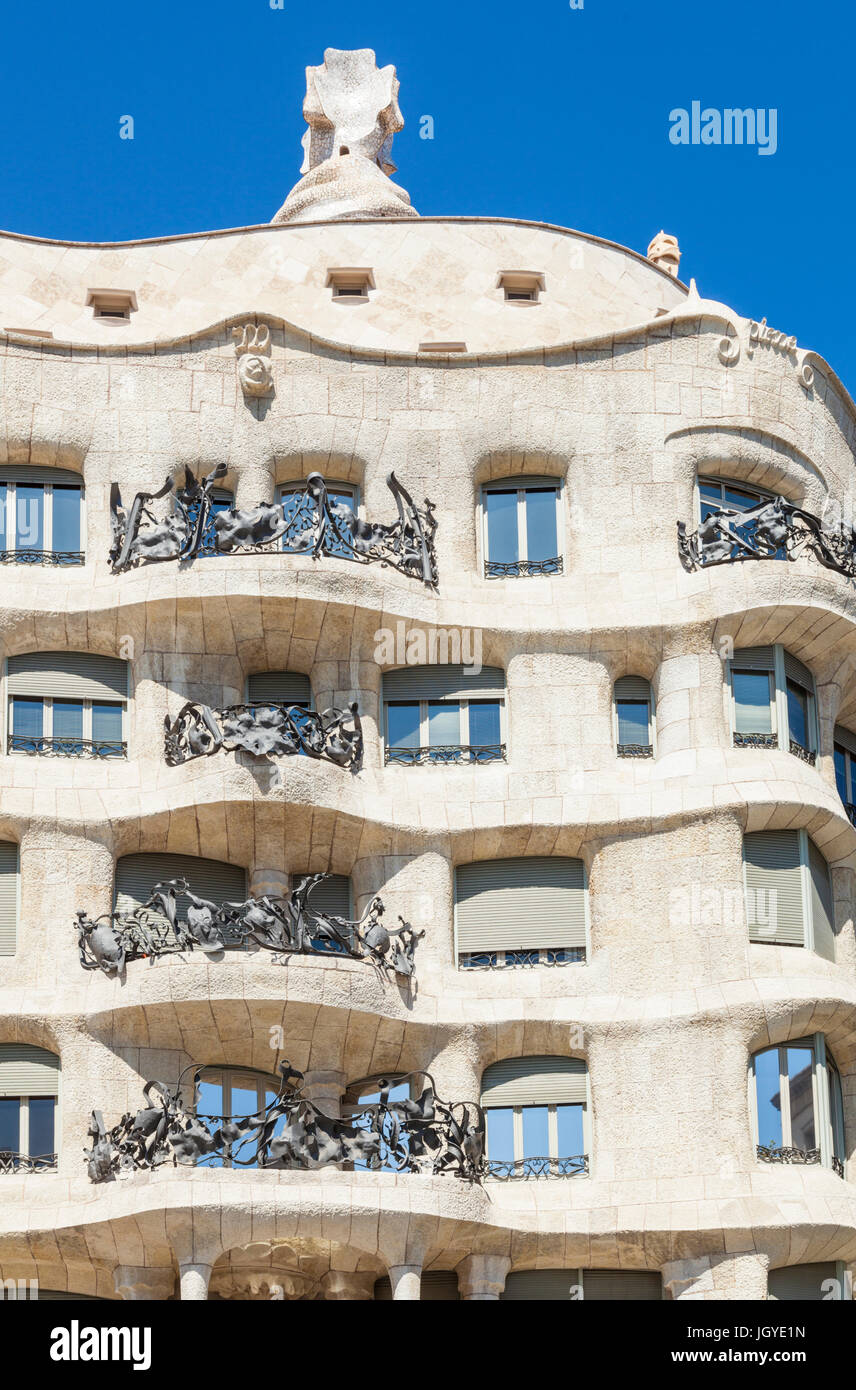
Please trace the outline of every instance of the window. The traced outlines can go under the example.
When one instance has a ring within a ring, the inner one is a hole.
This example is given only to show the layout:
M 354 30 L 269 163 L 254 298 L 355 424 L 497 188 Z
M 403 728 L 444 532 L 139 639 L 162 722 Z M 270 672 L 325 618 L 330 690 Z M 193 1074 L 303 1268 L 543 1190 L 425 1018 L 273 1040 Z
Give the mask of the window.
M 843 1262 L 828 1261 L 770 1269 L 768 1277 L 768 1299 L 776 1301 L 840 1301 L 844 1300 L 845 1270 Z
M 653 702 L 650 684 L 646 679 L 634 676 L 624 676 L 615 682 L 614 693 L 615 731 L 617 752 L 619 757 L 652 757 L 654 753 L 653 740 Z
M 561 486 L 557 479 L 528 477 L 485 485 L 482 490 L 483 538 L 486 577 L 521 577 L 562 573 L 563 563 L 558 539 L 562 525 L 560 507 Z
M 117 322 L 128 322 L 132 313 L 138 308 L 136 296 L 133 291 L 110 289 L 92 289 L 87 292 L 86 305 L 93 308 L 93 318 Z
M 353 916 L 351 880 L 347 875 L 332 874 L 318 883 L 309 892 L 306 905 L 310 914 L 320 914 L 342 918 L 350 922 Z M 314 950 L 337 954 L 343 954 L 343 948 L 339 943 L 326 937 L 312 938 Z M 307 872 L 292 873 L 290 880 L 292 891 L 311 875 Z
M 698 477 L 698 499 L 699 521 L 704 521 L 718 511 L 749 512 L 774 500 L 774 494 L 764 490 L 745 486 L 728 480 L 709 477 Z M 736 541 L 732 549 L 732 558 L 740 558 L 740 540 L 748 540 L 754 549 L 755 539 L 751 530 L 735 521 L 730 529 Z M 768 557 L 774 559 L 787 559 L 787 551 L 782 547 Z
M 460 1301 L 457 1276 L 455 1271 L 429 1271 L 422 1272 L 420 1284 L 420 1301 Z M 377 1281 L 374 1287 L 374 1299 L 378 1301 L 392 1301 L 391 1281 L 387 1275 Z
M 344 522 L 348 517 L 340 518 L 337 514 L 337 509 L 345 509 L 357 515 L 359 511 L 359 489 L 354 485 L 330 482 L 326 484 L 328 502 L 333 515 L 332 521 L 329 516 L 325 521 L 324 541 L 325 553 L 346 558 L 354 554 L 349 530 Z M 317 524 L 315 504 L 307 497 L 306 481 L 284 485 L 278 489 L 278 500 L 283 506 L 287 529 L 281 540 L 281 549 L 287 553 L 302 553 L 294 549 L 293 536 L 304 533 L 307 527 Z
M 856 736 L 841 725 L 834 725 L 834 764 L 837 789 L 851 823 L 856 825 Z
M 545 277 L 543 273 L 522 271 L 506 271 L 499 274 L 498 287 L 504 290 L 505 302 L 522 303 L 538 303 L 540 294 L 545 288 Z
M 59 1091 L 59 1058 L 44 1049 L 21 1044 L 0 1044 L 0 1173 L 45 1171 L 56 1168 L 56 1108 Z
M 128 665 L 122 660 L 90 653 L 46 652 L 10 657 L 7 662 L 6 679 L 8 707 L 7 752 L 72 757 L 124 758 L 127 753 L 125 726 L 127 705 Z
M 481 1102 L 486 1118 L 486 1156 L 489 1176 L 499 1178 L 522 1178 L 544 1176 L 566 1176 L 587 1173 L 589 1158 L 587 1071 L 584 1061 L 576 1058 L 533 1056 L 500 1061 L 487 1068 L 483 1074 Z
M 659 1272 L 639 1271 L 557 1269 L 513 1271 L 507 1276 L 504 1292 L 499 1296 L 502 1301 L 657 1301 L 662 1299 L 662 1279 Z
M 218 553 L 218 542 L 217 533 L 214 523 L 214 516 L 229 510 L 234 506 L 234 495 L 226 489 L 213 488 L 209 495 L 210 501 L 206 523 L 201 536 L 198 554 L 204 556 L 210 556 Z M 192 533 L 195 529 L 201 506 L 201 498 L 187 507 L 189 528 Z
M 261 1114 L 276 1098 L 280 1090 L 280 1084 L 277 1078 L 261 1072 L 234 1068 L 206 1067 L 201 1072 L 196 1095 L 195 1113 L 212 1133 L 219 1128 L 222 1119 L 237 1119 Z M 258 1137 L 252 1133 L 239 1138 L 234 1145 L 225 1147 L 223 1153 L 203 1156 L 198 1161 L 198 1166 L 258 1168 L 258 1164 L 254 1157 Z M 286 1124 L 286 1116 L 280 1116 L 271 1137 L 278 1135 Z
M 844 1131 L 841 1083 L 838 1069 L 826 1047 L 823 1034 L 817 1033 L 810 1037 L 768 1048 L 756 1054 L 752 1059 L 754 1112 L 753 1125 L 758 1158 L 762 1161 L 806 1164 L 819 1163 L 844 1176 Z
M 386 673 L 383 678 L 385 737 L 385 762 L 412 766 L 417 764 L 488 763 L 505 759 L 504 722 L 505 675 L 499 668 L 485 667 L 476 675 L 466 675 L 466 668 L 457 664 L 419 667 L 408 667 Z
M 829 871 L 825 858 L 804 829 L 747 833 L 743 839 L 744 883 L 750 940 L 758 943 L 803 946 L 830 960 L 835 959 L 834 907 Z
M 477 968 L 547 964 L 567 964 L 585 960 L 587 933 L 587 895 L 584 865 L 580 859 L 556 857 L 517 858 L 473 863 L 456 868 L 455 932 L 457 957 L 461 968 Z
M 343 1096 L 341 1113 L 344 1119 L 349 1119 L 356 1129 L 372 1129 L 378 1120 L 369 1113 L 381 1100 L 381 1086 L 383 1085 L 387 1103 L 394 1103 L 415 1098 L 414 1090 L 418 1096 L 414 1083 L 419 1077 L 404 1077 L 393 1074 L 366 1078 L 350 1085 Z M 391 1127 L 391 1121 L 388 1117 L 380 1120 L 380 1129 L 386 1145 L 406 1151 L 408 1144 L 407 1134 L 394 1133 Z M 358 1171 L 371 1168 L 387 1171 L 399 1171 L 399 1165 L 387 1158 L 380 1162 L 357 1157 L 351 1166 Z
M 241 867 L 195 856 L 154 853 L 136 853 L 119 858 L 116 864 L 114 889 L 115 911 L 129 914 L 149 900 L 157 884 L 184 879 L 194 896 L 219 905 L 229 903 L 243 904 L 247 896 L 246 871 Z M 150 908 L 145 916 L 150 929 L 172 940 L 174 935 L 166 917 Z M 191 900 L 183 892 L 177 897 L 177 916 L 184 919 Z M 224 934 L 229 945 L 227 928 L 223 927 Z
M 19 888 L 19 849 L 16 843 L 0 841 L 0 957 L 14 955 L 16 950 L 17 921 Z
M 247 682 L 247 700 L 250 704 L 266 706 L 288 705 L 299 705 L 309 710 L 312 706 L 312 698 L 309 678 L 303 674 L 284 671 L 267 671 L 250 675 Z
M 811 765 L 815 765 L 818 743 L 814 682 L 812 672 L 780 645 L 737 649 L 730 661 L 733 741 L 736 747 L 770 748 L 783 747 Z
M 369 291 L 376 289 L 373 271 L 369 268 L 340 268 L 328 270 L 327 286 L 332 288 L 332 296 L 334 300 L 368 301 Z
M 84 564 L 83 529 L 84 525 L 83 486 L 79 475 L 66 470 L 32 467 L 0 468 L 0 561 L 6 563 L 31 564 L 51 564 L 64 567 Z

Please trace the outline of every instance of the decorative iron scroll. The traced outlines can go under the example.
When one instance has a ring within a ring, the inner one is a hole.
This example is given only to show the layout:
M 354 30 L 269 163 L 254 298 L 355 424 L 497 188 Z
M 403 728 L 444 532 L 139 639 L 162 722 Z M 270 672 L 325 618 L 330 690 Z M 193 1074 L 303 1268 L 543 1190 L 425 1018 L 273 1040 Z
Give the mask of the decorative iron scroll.
M 735 731 L 733 735 L 733 743 L 735 747 L 746 747 L 760 749 L 778 749 L 778 738 L 776 733 L 742 732 Z
M 6 1150 L 0 1150 L 0 1175 L 14 1174 L 18 1175 L 50 1171 L 55 1171 L 57 1167 L 57 1154 L 49 1154 L 38 1156 L 32 1156 Z
M 521 1179 L 542 1179 L 589 1175 L 589 1155 L 578 1155 L 564 1158 L 536 1157 L 513 1160 L 485 1160 L 484 1177 L 492 1179 L 506 1181 Z
M 617 744 L 617 754 L 619 757 L 636 758 L 653 758 L 653 746 L 649 744 L 645 745 L 633 744 Z
M 818 518 L 779 496 L 747 511 L 719 509 L 711 513 L 691 535 L 687 533 L 686 523 L 677 522 L 679 556 L 684 567 L 689 572 L 699 568 L 751 559 L 785 558 L 793 561 L 805 550 L 814 555 L 821 564 L 849 578 L 856 576 L 856 530 L 842 522 L 826 525 Z
M 175 766 L 201 756 L 209 756 L 223 749 L 230 752 L 241 750 L 258 757 L 277 757 L 303 754 L 316 759 L 325 759 L 356 772 L 362 767 L 363 737 L 357 702 L 352 703 L 347 710 L 331 708 L 321 712 L 310 711 L 301 706 L 270 703 L 244 704 L 215 709 L 197 702 L 187 702 L 173 721 L 165 718 L 165 758 L 168 765 Z
M 779 1147 L 773 1144 L 767 1145 L 757 1144 L 756 1153 L 759 1160 L 769 1163 L 778 1163 L 802 1165 L 810 1165 L 821 1164 L 820 1148 L 803 1149 L 792 1146 Z M 832 1168 L 842 1179 L 844 1175 L 843 1162 L 836 1157 L 832 1157 Z
M 506 744 L 491 745 L 468 746 L 460 745 L 437 745 L 421 747 L 385 746 L 385 764 L 393 763 L 409 766 L 428 764 L 441 764 L 484 763 L 506 760 Z
M 83 565 L 85 561 L 84 553 L 79 551 L 54 551 L 22 549 L 18 550 L 0 550 L 0 563 L 15 563 L 29 565 L 51 564 L 56 566 Z
M 809 750 L 804 747 L 794 739 L 790 739 L 789 744 L 789 750 L 792 755 L 796 756 L 812 766 L 816 764 L 816 754 L 813 750 Z
M 396 1082 L 422 1079 L 423 1088 L 416 1099 L 390 1100 L 391 1081 L 378 1082 L 379 1099 L 348 1119 L 328 1117 L 302 1094 L 303 1074 L 282 1062 L 279 1092 L 262 1111 L 242 1118 L 197 1115 L 194 1104 L 202 1069 L 194 1064 L 184 1070 L 173 1089 L 161 1082 L 148 1082 L 143 1091 L 148 1106 L 134 1114 L 128 1113 L 109 1131 L 99 1111 L 93 1111 L 89 1134 L 93 1147 L 84 1150 L 89 1176 L 95 1184 L 169 1164 L 249 1168 L 317 1170 L 331 1165 L 451 1175 L 478 1182 L 484 1171 L 484 1116 L 477 1103 L 445 1103 L 437 1097 L 432 1077 L 427 1072 L 396 1078 Z M 185 1098 L 184 1078 L 193 1070 L 193 1099 Z
M 12 733 L 7 738 L 7 753 L 25 753 L 30 755 L 47 756 L 99 758 L 125 758 L 127 754 L 127 744 L 120 741 L 94 741 L 75 738 L 46 738 Z
M 138 493 L 126 513 L 116 483 L 111 487 L 111 512 L 113 539 L 109 557 L 114 574 L 147 562 L 192 559 L 200 554 L 222 555 L 243 552 L 308 554 L 315 558 L 325 555 L 365 564 L 377 561 L 436 588 L 438 577 L 434 540 L 437 527 L 433 504 L 427 498 L 419 508 L 391 471 L 386 480 L 399 512 L 397 521 L 387 524 L 363 522 L 345 502 L 331 500 L 321 474 L 310 473 L 304 489 L 276 503 L 260 503 L 252 509 L 214 508 L 213 491 L 228 469 L 221 463 L 200 482 L 189 469 L 185 469 L 185 485 L 174 491 L 172 512 L 159 519 L 148 507 L 173 492 L 174 484 L 170 477 L 157 493 Z
M 330 875 L 318 874 L 304 878 L 287 898 L 268 896 L 249 898 L 246 902 L 217 904 L 194 895 L 183 878 L 157 884 L 147 902 L 127 913 L 114 912 L 92 919 L 78 909 L 76 925 L 80 962 L 85 970 L 100 970 L 111 978 L 123 975 L 127 961 L 200 950 L 210 955 L 232 948 L 254 947 L 272 952 L 276 963 L 286 963 L 290 955 L 337 954 L 371 962 L 405 978 L 413 975 L 416 944 L 424 937 L 400 917 L 397 929 L 383 926 L 384 904 L 375 896 L 360 919 L 352 920 L 312 908 L 308 900 L 313 889 Z M 183 919 L 179 917 L 178 896 L 187 897 L 189 904 Z
M 561 556 L 543 560 L 520 560 L 505 562 L 490 560 L 485 560 L 485 578 L 495 577 L 499 578 L 510 577 L 530 577 L 548 575 L 558 575 L 563 573 L 563 560 Z
M 856 826 L 856 806 L 851 803 L 844 803 L 846 813 L 852 825 Z
M 586 958 L 586 951 L 584 947 L 563 947 L 559 948 L 535 948 L 523 950 L 505 950 L 462 952 L 459 956 L 459 966 L 464 969 L 471 970 L 532 968 L 543 965 L 559 967 L 584 962 Z

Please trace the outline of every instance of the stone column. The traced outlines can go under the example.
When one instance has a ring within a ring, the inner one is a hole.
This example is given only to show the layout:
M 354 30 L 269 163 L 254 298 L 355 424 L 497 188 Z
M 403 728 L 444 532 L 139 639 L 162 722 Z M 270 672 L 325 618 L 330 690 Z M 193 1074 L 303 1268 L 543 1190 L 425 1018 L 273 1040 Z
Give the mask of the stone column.
M 303 1089 L 304 1096 L 315 1104 L 323 1114 L 336 1119 L 341 1118 L 341 1103 L 347 1084 L 347 1078 L 344 1072 L 336 1070 L 309 1069 L 305 1074 Z
M 325 1301 L 371 1301 L 377 1276 L 374 1272 L 358 1272 L 330 1271 L 322 1281 Z
M 421 1296 L 421 1280 L 422 1268 L 421 1264 L 414 1264 L 390 1266 L 388 1272 L 392 1289 L 392 1301 L 400 1300 L 419 1301 Z
M 735 1300 L 764 1301 L 767 1297 L 768 1255 L 755 1252 L 720 1254 L 668 1262 L 662 1268 L 663 1281 L 672 1298 L 678 1300 L 712 1301 Z
M 459 1291 L 462 1299 L 466 1301 L 498 1301 L 505 1287 L 506 1278 L 511 1264 L 510 1258 L 506 1256 L 476 1254 L 466 1258 L 457 1268 Z
M 122 1301 L 141 1301 L 145 1300 L 166 1301 L 173 1295 L 175 1287 L 175 1274 L 171 1267 L 154 1268 L 119 1265 L 114 1271 L 114 1286 Z
M 267 896 L 274 897 L 287 897 L 289 893 L 289 876 L 287 872 L 264 864 L 253 864 L 249 876 L 249 890 L 250 896 L 257 897 Z
M 181 1301 L 207 1301 L 208 1295 L 208 1288 L 213 1266 L 207 1263 L 199 1263 L 183 1262 L 179 1264 L 180 1286 Z

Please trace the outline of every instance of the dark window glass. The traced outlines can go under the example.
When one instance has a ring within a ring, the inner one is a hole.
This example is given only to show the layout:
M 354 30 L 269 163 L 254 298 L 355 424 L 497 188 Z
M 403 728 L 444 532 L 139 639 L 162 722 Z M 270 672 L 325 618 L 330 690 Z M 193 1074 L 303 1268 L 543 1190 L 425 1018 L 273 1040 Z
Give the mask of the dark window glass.
M 0 551 L 5 551 L 7 548 L 6 523 L 7 483 L 0 483 Z
M 733 671 L 733 683 L 735 706 L 735 728 L 738 733 L 758 733 L 763 734 L 772 732 L 772 718 L 770 680 L 768 673 L 761 672 Z
M 512 1107 L 507 1108 L 491 1108 L 486 1111 L 486 1133 L 487 1155 L 489 1159 L 506 1162 L 514 1161 L 514 1119 Z
M 83 704 L 79 702 L 55 699 L 53 703 L 53 738 L 65 740 L 83 740 Z
M 420 746 L 420 707 L 418 703 L 409 703 L 398 702 L 387 705 L 387 734 L 389 747 L 416 748 Z
M 649 706 L 647 701 L 632 701 L 619 699 L 617 703 L 618 731 L 618 741 L 620 745 L 632 745 L 649 746 L 651 742 L 649 728 Z
M 34 1158 L 46 1158 L 55 1154 L 55 1097 L 31 1097 L 29 1101 L 29 1155 Z
M 540 561 L 557 557 L 558 552 L 557 544 L 556 509 L 556 489 L 527 489 L 525 495 L 527 538 L 527 558 L 531 561 Z
M 847 779 L 846 752 L 839 745 L 834 745 L 834 761 L 836 784 L 842 802 L 847 803 L 851 800 L 848 793 Z
M 80 524 L 81 502 L 81 491 L 79 487 L 59 485 L 53 486 L 52 543 L 53 552 L 81 552 Z
M 511 491 L 493 491 L 486 493 L 487 526 L 488 530 L 488 559 L 503 563 L 516 562 L 519 558 L 517 509 L 517 490 Z
M 44 546 L 44 487 L 19 484 L 16 488 L 16 547 L 20 550 L 42 550 Z
M 815 1147 L 816 1143 L 812 1075 L 814 1058 L 812 1049 L 805 1047 L 787 1047 L 787 1071 L 790 1103 L 792 1144 L 798 1148 L 807 1150 Z
M 39 699 L 33 699 L 15 696 L 12 701 L 13 709 L 13 734 L 29 738 L 40 738 L 43 733 L 43 701 Z
M 11 1153 L 16 1154 L 20 1152 L 20 1099 L 16 1097 L 0 1097 L 0 1154 Z
M 580 1104 L 572 1105 L 557 1105 L 558 1149 L 558 1158 L 581 1156 L 585 1151 L 584 1128 L 584 1107 Z
M 118 744 L 122 743 L 122 708 L 121 704 L 93 702 L 92 709 L 92 737 L 94 742 L 114 742 Z
M 782 1143 L 782 1120 L 780 1087 L 779 1048 L 772 1048 L 755 1056 L 755 1070 L 758 1120 L 758 1140 L 761 1145 L 780 1147 Z
M 496 746 L 501 743 L 500 720 L 500 703 L 496 701 L 469 701 L 469 739 L 471 747 L 487 747 Z
M 808 737 L 809 720 L 808 715 L 808 697 L 804 689 L 792 681 L 787 681 L 788 720 L 790 737 L 803 748 L 808 750 L 809 746 Z

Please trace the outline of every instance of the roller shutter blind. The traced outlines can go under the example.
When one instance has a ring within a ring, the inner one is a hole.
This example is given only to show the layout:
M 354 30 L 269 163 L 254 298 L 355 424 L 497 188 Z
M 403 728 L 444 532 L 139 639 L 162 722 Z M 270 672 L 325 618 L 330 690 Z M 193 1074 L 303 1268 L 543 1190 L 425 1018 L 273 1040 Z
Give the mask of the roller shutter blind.
M 248 699 L 250 703 L 262 703 L 267 702 L 311 706 L 311 690 L 309 678 L 303 674 L 287 672 L 264 672 L 251 675 L 248 680 Z
M 157 883 L 177 878 L 185 878 L 195 896 L 220 904 L 227 901 L 241 903 L 246 899 L 246 871 L 241 867 L 195 856 L 149 853 L 138 853 L 120 858 L 116 864 L 115 883 L 116 911 L 129 912 L 147 901 Z M 183 894 L 179 898 L 179 911 L 183 913 L 190 901 Z
M 625 676 L 615 681 L 614 688 L 614 695 L 616 700 L 650 701 L 651 697 L 651 690 L 650 683 L 644 678 L 633 676 Z
M 802 878 L 800 863 L 799 832 L 795 831 L 750 832 L 744 836 L 743 851 L 745 868 L 746 906 L 750 940 L 759 942 L 799 945 L 805 944 Z M 775 910 L 775 927 L 764 920 L 769 915 L 771 919 Z
M 509 491 L 522 488 L 539 488 L 550 487 L 559 490 L 562 480 L 558 477 L 546 475 L 526 475 L 493 481 L 483 485 L 484 492 L 497 491 Z
M 530 1056 L 502 1060 L 488 1067 L 483 1074 L 481 1101 L 482 1106 L 503 1107 L 523 1105 L 570 1104 L 585 1104 L 587 1099 L 586 1064 L 582 1059 L 545 1056 Z
M 584 947 L 586 942 L 585 876 L 582 860 L 557 857 L 525 857 L 461 865 L 456 871 L 456 914 L 458 951 L 506 950 L 566 947 Z
M 7 663 L 7 694 L 23 696 L 105 700 L 127 699 L 128 691 L 128 663 L 122 660 L 90 653 L 66 652 L 37 652 L 10 657 Z
M 40 1287 L 38 1291 L 38 1301 L 111 1301 L 98 1296 L 62 1291 L 45 1290 Z
M 835 960 L 834 908 L 830 874 L 826 860 L 813 841 L 808 838 L 808 857 L 811 886 L 812 918 L 814 949 L 820 955 L 830 960 Z
M 83 476 L 70 470 L 26 465 L 18 466 L 0 466 L 0 483 L 18 483 L 32 485 L 46 484 L 73 485 L 83 487 Z
M 0 1096 L 30 1097 L 37 1096 L 57 1096 L 59 1088 L 60 1061 L 58 1057 L 44 1049 L 24 1044 L 9 1043 L 0 1045 Z
M 749 647 L 735 650 L 731 663 L 732 668 L 740 670 L 773 671 L 775 664 L 775 648 L 771 646 L 760 646 L 756 647 Z
M 819 1262 L 776 1269 L 769 1272 L 768 1281 L 768 1295 L 770 1299 L 782 1301 L 822 1301 L 825 1295 L 821 1287 L 824 1281 L 838 1279 L 838 1272 L 835 1262 Z
M 786 678 L 795 682 L 810 692 L 814 692 L 814 683 L 812 674 L 809 669 L 787 651 L 784 651 L 784 666 Z
M 460 1301 L 457 1277 L 454 1271 L 425 1271 L 421 1278 L 420 1301 Z M 374 1290 L 374 1299 L 378 1301 L 392 1301 L 391 1283 L 388 1277 L 383 1277 L 376 1282 Z
M 834 728 L 834 742 L 838 744 L 847 751 L 854 757 L 856 757 L 856 734 L 851 733 L 848 729 L 836 724 Z
M 0 842 L 0 957 L 14 955 L 16 948 L 17 905 L 18 899 L 18 844 L 10 842 Z
M 344 875 L 331 875 L 310 891 L 308 899 L 308 906 L 311 911 L 348 918 L 352 915 L 351 879 Z M 291 875 L 291 885 L 293 890 L 308 874 L 296 873 Z
M 500 668 L 484 667 L 478 674 L 466 675 L 463 665 L 435 665 L 418 667 L 407 667 L 385 673 L 383 677 L 383 700 L 424 700 L 505 698 L 505 674 Z
M 559 1270 L 533 1270 L 510 1272 L 507 1277 L 504 1292 L 499 1296 L 502 1301 L 569 1301 L 573 1290 L 579 1287 L 581 1281 L 579 1269 L 561 1269 Z
M 662 1280 L 659 1272 L 641 1271 L 587 1270 L 583 1272 L 583 1296 L 585 1301 L 662 1301 Z

